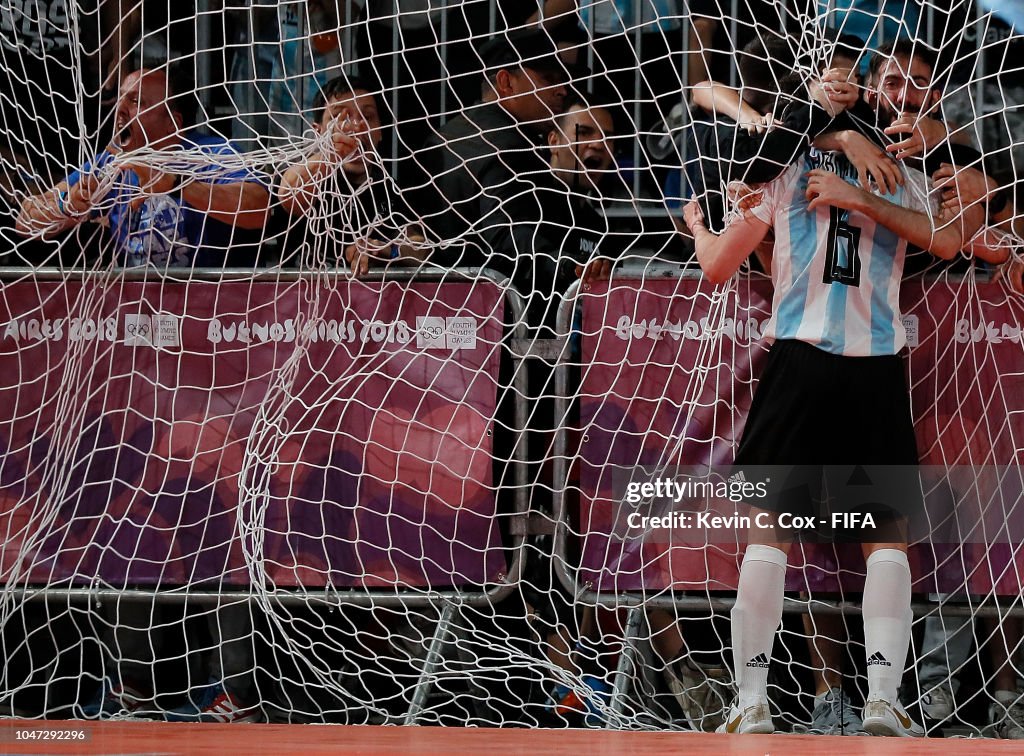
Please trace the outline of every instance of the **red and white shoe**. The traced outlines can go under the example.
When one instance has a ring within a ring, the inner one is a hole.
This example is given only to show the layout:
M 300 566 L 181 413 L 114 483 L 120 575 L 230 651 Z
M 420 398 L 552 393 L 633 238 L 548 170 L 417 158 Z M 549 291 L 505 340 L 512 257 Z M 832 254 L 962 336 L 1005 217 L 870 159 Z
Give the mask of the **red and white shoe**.
M 209 685 L 201 692 L 198 702 L 194 705 L 182 707 L 166 714 L 167 721 L 190 722 L 250 723 L 264 721 L 263 715 L 258 706 L 247 706 L 241 703 L 235 695 L 226 690 L 222 682 L 218 681 Z

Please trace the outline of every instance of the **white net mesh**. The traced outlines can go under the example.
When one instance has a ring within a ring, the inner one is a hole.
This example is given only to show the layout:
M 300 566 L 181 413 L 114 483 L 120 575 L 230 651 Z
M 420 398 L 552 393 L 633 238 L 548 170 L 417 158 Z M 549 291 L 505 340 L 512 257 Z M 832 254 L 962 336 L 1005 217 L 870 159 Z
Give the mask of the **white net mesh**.
M 836 211 L 825 280 L 841 291 L 890 286 L 904 316 L 888 337 L 849 331 L 849 343 L 900 352 L 902 333 L 926 507 L 910 527 L 915 622 L 900 698 L 927 731 L 1024 737 L 1019 678 L 1024 365 L 1016 166 L 1021 162 L 1019 37 L 1004 20 L 970 3 L 716 1 L 396 2 L 0 0 L 3 285 L 0 289 L 0 532 L 3 536 L 0 700 L 5 715 L 47 718 L 149 716 L 185 721 L 366 722 L 714 729 L 735 697 L 730 615 L 747 534 L 735 521 L 694 529 L 683 517 L 746 511 L 724 491 L 626 497 L 625 484 L 731 467 L 767 357 L 773 299 L 795 234 L 764 214 L 807 159 L 918 215 L 861 260 L 857 241 L 876 232 Z M 857 612 L 866 572 L 860 548 L 807 542 L 793 550 L 768 690 L 778 728 L 823 726 L 814 692 L 840 686 L 857 707 L 868 696 L 867 649 Z M 724 273 L 694 256 L 696 226 L 733 234 L 755 218 L 774 229 Z M 834 321 L 808 305 L 812 330 Z M 902 260 L 901 235 L 918 247 Z

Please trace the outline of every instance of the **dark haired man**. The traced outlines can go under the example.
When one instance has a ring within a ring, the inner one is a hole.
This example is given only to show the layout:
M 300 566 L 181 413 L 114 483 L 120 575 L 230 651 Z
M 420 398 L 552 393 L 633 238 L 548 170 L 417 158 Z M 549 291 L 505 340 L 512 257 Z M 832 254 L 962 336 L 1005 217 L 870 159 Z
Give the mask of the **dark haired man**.
M 607 218 L 595 208 L 593 203 L 608 175 L 616 175 L 611 140 L 614 136 L 614 120 L 610 111 L 603 107 L 591 107 L 583 99 L 573 99 L 564 113 L 556 117 L 553 128 L 548 132 L 549 164 L 556 182 L 555 193 L 561 199 L 545 205 L 545 223 L 548 241 L 562 241 L 557 246 L 570 266 L 576 268 L 571 277 L 563 274 L 562 281 L 568 283 L 579 273 L 585 279 L 606 277 L 610 271 L 611 261 L 618 256 L 621 247 L 610 234 Z M 556 209 L 563 211 L 560 218 Z
M 360 78 L 342 75 L 326 82 L 317 108 L 315 129 L 324 139 L 324 147 L 285 169 L 277 194 L 284 209 L 294 216 L 304 216 L 307 224 L 320 222 L 338 241 L 345 259 L 354 274 L 366 273 L 373 262 L 401 261 L 414 263 L 424 259 L 426 252 L 422 230 L 394 188 L 376 155 L 382 132 L 379 101 L 372 84 Z M 344 213 L 345 227 L 341 229 L 332 217 L 331 201 L 343 202 L 354 197 L 353 212 Z
M 189 87 L 183 86 L 162 70 L 139 69 L 122 80 L 115 116 L 115 134 L 110 147 L 51 189 L 25 198 L 21 205 L 16 228 L 22 235 L 50 237 L 89 221 L 107 224 L 113 239 L 115 260 L 124 267 L 149 266 L 159 268 L 254 263 L 255 246 L 246 247 L 243 231 L 262 231 L 268 214 L 269 194 L 260 177 L 241 166 L 224 168 L 236 153 L 224 140 L 196 137 L 187 132 L 191 115 Z M 147 162 L 144 150 L 172 152 L 175 161 L 160 155 L 159 168 Z M 118 158 L 140 151 L 139 159 L 123 164 Z
M 936 76 L 937 54 L 920 40 L 900 39 L 882 46 L 871 56 L 863 100 L 833 125 L 840 129 L 821 135 L 814 144 L 821 149 L 842 151 L 859 172 L 861 186 L 869 188 L 872 181 L 885 192 L 895 193 L 901 180 L 897 162 L 925 172 L 942 192 L 942 200 L 947 209 L 980 204 L 985 208 L 989 227 L 968 245 L 969 251 L 986 263 L 999 264 L 1008 258 L 1005 240 L 991 229 L 1014 217 L 1007 192 L 980 152 L 971 146 L 960 142 L 941 117 L 942 80 Z M 912 252 L 908 258 L 907 273 L 914 273 L 930 260 L 928 256 Z
M 794 75 L 795 58 L 789 41 L 776 35 L 766 35 L 749 42 L 738 54 L 742 102 L 761 114 L 774 113 L 776 126 L 767 133 L 752 135 L 731 119 L 724 119 L 715 114 L 700 113 L 695 115 L 690 153 L 699 156 L 686 167 L 694 197 L 701 203 L 705 220 L 710 230 L 721 231 L 724 227 L 726 206 L 725 189 L 732 181 L 749 185 L 767 182 L 781 174 L 807 146 L 809 138 L 813 138 L 827 127 L 835 116 L 856 99 L 856 90 L 846 79 L 846 73 L 827 71 L 820 82 L 811 87 L 811 99 L 801 98 L 801 81 Z
M 515 278 L 520 254 L 532 249 L 532 229 L 543 215 L 535 187 L 550 180 L 549 169 L 537 151 L 541 136 L 549 130 L 553 118 L 563 112 L 570 79 L 578 70 L 559 53 L 558 44 L 541 30 L 527 29 L 496 35 L 479 49 L 485 68 L 481 101 L 452 120 L 428 140 L 421 162 L 429 181 L 422 187 L 419 206 L 424 218 L 440 238 L 467 242 L 445 254 L 443 263 L 490 267 Z

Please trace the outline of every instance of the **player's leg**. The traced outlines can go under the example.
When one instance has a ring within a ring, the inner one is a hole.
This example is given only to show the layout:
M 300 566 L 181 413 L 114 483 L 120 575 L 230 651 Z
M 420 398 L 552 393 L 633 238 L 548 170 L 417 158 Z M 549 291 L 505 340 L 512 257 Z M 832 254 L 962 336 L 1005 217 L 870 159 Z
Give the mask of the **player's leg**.
M 974 619 L 969 616 L 943 617 L 940 606 L 939 612 L 926 617 L 921 645 L 921 654 L 919 664 L 919 685 L 921 693 L 921 709 L 926 718 L 940 722 L 952 716 L 955 709 L 955 695 L 959 688 L 958 672 L 969 657 L 974 639 Z
M 749 543 L 741 566 L 736 599 L 731 614 L 734 669 L 738 691 L 738 699 L 726 721 L 718 730 L 728 732 L 774 733 L 769 708 L 767 682 L 774 641 L 782 616 L 786 568 L 790 543 L 777 542 L 773 543 Z M 752 518 L 762 510 L 751 509 Z
M 821 379 L 822 361 L 828 356 L 812 346 L 796 341 L 779 341 L 774 344 L 758 386 L 736 456 L 735 466 L 748 481 L 767 481 L 767 496 L 755 501 L 749 512 L 748 546 L 741 565 L 735 603 L 731 613 L 733 657 L 738 698 L 720 732 L 774 732 L 766 687 L 774 639 L 782 617 L 788 551 L 794 538 L 792 530 L 779 527 L 779 514 L 811 514 L 813 498 L 820 488 L 821 472 L 815 465 L 821 444 L 822 403 L 826 400 Z M 767 465 L 777 466 L 769 472 Z
M 867 666 L 868 692 L 862 717 L 864 730 L 874 735 L 923 736 L 923 729 L 909 718 L 898 700 L 898 689 L 906 666 L 913 617 L 911 607 L 912 578 L 907 553 L 909 518 L 918 516 L 924 509 L 918 470 L 918 454 L 904 364 L 898 355 L 845 359 L 841 371 L 833 375 L 836 394 L 846 399 L 836 411 L 841 415 L 842 446 L 827 474 L 830 496 L 845 511 L 859 512 L 862 517 L 843 534 L 861 542 L 867 568 L 862 603 Z
M 1014 662 L 1014 656 L 1020 652 L 1022 637 L 1022 621 L 1016 617 L 1005 617 L 1000 620 L 993 618 L 984 618 L 988 639 L 988 647 L 994 673 L 993 692 L 993 701 L 989 708 L 989 728 L 997 737 L 1009 739 L 1024 739 L 1024 697 L 1019 689 L 1019 669 Z
M 910 640 L 913 615 L 911 609 L 911 574 L 904 541 L 863 545 L 867 568 L 863 599 L 863 614 L 868 683 L 868 694 L 863 714 L 864 731 L 877 735 L 915 737 L 924 735 L 924 730 L 909 717 L 898 700 L 898 689 L 905 669 Z

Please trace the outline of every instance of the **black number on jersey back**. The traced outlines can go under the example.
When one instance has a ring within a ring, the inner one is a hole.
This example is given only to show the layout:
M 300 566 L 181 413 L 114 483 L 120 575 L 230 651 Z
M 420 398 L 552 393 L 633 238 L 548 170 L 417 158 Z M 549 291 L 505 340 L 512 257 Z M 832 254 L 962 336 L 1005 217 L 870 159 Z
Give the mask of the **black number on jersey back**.
M 827 252 L 822 283 L 837 283 L 858 288 L 860 281 L 860 261 L 858 249 L 861 229 L 847 224 L 848 211 L 830 206 L 830 222 L 827 237 Z

